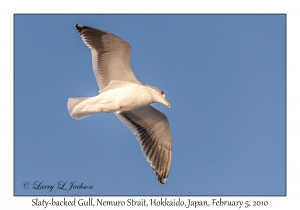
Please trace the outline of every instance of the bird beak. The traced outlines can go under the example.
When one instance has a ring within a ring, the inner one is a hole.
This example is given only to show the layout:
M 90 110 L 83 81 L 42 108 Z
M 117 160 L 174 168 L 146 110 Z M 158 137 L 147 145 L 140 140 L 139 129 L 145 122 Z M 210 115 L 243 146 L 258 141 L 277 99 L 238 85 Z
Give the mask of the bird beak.
M 171 106 L 170 104 L 166 99 L 165 104 L 169 109 Z

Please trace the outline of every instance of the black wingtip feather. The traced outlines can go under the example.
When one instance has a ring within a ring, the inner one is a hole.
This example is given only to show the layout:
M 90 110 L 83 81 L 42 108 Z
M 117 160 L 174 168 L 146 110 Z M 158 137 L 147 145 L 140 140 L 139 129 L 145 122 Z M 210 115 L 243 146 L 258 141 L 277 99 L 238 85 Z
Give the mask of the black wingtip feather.
M 75 24 L 76 29 L 80 32 L 83 28 L 84 29 L 85 26 L 80 24 Z
M 83 25 L 79 24 L 75 24 L 76 29 L 79 29 L 83 27 Z
M 100 36 L 106 34 L 110 34 L 115 36 L 121 39 L 121 38 L 111 33 L 107 32 L 106 31 L 95 28 L 92 27 L 79 24 L 75 24 L 75 27 L 80 34 L 81 36 L 84 32 L 85 34 L 85 31 L 94 31 L 101 34 L 98 35 Z
M 161 174 L 160 174 L 156 171 L 155 170 L 152 166 L 152 168 L 157 177 L 159 182 L 160 182 L 160 184 L 164 185 L 167 180 L 167 177 Z

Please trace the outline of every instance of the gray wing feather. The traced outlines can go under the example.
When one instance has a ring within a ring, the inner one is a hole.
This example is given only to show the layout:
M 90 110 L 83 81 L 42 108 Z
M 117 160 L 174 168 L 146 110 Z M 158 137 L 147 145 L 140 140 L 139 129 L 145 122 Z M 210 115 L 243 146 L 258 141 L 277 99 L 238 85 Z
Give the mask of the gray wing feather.
M 76 28 L 80 34 L 85 44 L 91 49 L 92 55 L 92 61 L 94 73 L 100 90 L 102 91 L 112 80 L 116 80 L 123 81 L 140 84 L 132 71 L 130 64 L 130 56 L 131 48 L 129 44 L 125 41 L 119 37 L 110 33 L 101 30 L 86 26 L 82 25 L 76 24 Z
M 172 146 L 172 139 L 169 127 L 168 119 L 167 119 L 166 115 L 152 107 L 153 106 L 149 105 L 134 110 L 122 112 L 116 115 L 133 133 L 138 140 L 144 153 L 148 161 L 155 172 L 157 176 L 160 183 L 164 184 L 169 174 L 171 164 Z

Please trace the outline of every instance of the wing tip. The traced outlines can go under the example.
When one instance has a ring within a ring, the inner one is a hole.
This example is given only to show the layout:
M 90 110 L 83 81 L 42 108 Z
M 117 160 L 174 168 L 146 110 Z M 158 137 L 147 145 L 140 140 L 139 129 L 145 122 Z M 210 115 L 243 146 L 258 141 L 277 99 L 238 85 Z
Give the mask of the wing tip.
M 167 179 L 168 178 L 161 178 L 163 177 L 159 178 L 158 179 L 160 183 L 160 184 L 164 185 Z
M 81 24 L 80 24 L 75 24 L 76 29 L 77 28 L 81 28 L 85 26 Z
M 153 170 L 157 177 L 159 182 L 160 182 L 160 184 L 164 185 L 167 180 L 168 176 L 168 174 L 162 174 L 157 171 L 152 167 Z
M 85 26 L 80 24 L 75 24 L 76 29 L 80 32 Z

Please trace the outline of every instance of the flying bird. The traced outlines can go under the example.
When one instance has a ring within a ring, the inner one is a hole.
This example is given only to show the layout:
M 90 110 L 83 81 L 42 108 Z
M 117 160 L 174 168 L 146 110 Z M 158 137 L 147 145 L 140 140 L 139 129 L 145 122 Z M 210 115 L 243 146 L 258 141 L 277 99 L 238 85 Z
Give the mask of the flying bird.
M 140 144 L 142 150 L 147 160 L 156 174 L 160 183 L 164 184 L 169 174 L 171 162 L 172 150 L 172 138 L 169 126 L 168 120 L 165 114 L 152 107 L 150 103 L 159 102 L 170 108 L 170 104 L 166 99 L 165 94 L 161 89 L 142 83 L 137 79 L 132 70 L 130 64 L 130 58 L 131 46 L 121 38 L 113 34 L 92 27 L 76 24 L 75 26 L 85 44 L 91 49 L 93 70 L 99 87 L 99 95 L 93 97 L 75 98 L 69 98 L 67 105 L 71 117 L 78 120 L 99 112 L 113 112 L 132 132 Z

